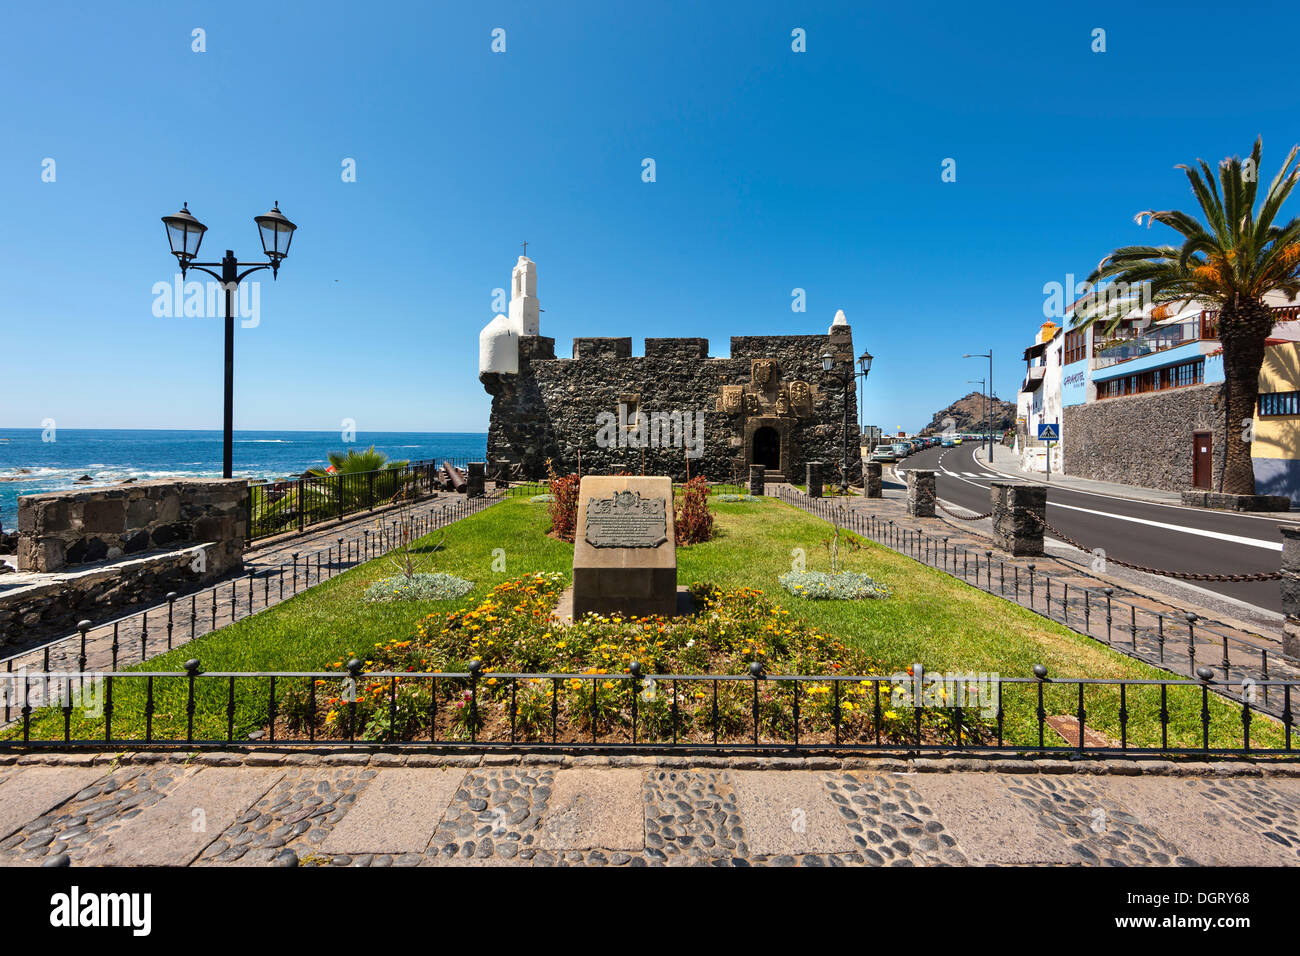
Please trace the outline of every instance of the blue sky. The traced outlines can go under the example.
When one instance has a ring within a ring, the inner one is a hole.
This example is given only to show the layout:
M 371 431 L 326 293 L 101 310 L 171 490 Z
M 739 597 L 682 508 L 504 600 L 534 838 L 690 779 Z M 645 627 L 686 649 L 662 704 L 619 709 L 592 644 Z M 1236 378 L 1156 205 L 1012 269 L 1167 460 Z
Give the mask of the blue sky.
M 1177 163 L 1244 152 L 1262 134 L 1268 178 L 1297 138 L 1295 70 L 1274 40 L 1294 34 L 1300 15 L 1277 8 L 1185 4 L 1029 4 L 557 3 L 44 3 L 7 6 L 0 46 L 0 322 L 3 326 L 0 426 L 220 428 L 221 320 L 154 316 L 154 284 L 176 274 L 159 218 L 185 202 L 209 227 L 203 258 L 261 253 L 252 219 L 275 201 L 301 227 L 277 283 L 262 283 L 259 325 L 236 331 L 236 428 L 329 430 L 350 417 L 360 430 L 485 431 L 489 402 L 477 380 L 477 336 L 525 238 L 538 265 L 543 330 L 565 355 L 574 335 L 653 335 L 703 335 L 725 356 L 731 334 L 823 332 L 839 307 L 877 360 L 866 389 L 867 421 L 913 430 L 986 373 L 962 353 L 995 350 L 997 392 L 1012 399 L 1023 371 L 1022 352 L 1043 320 L 1044 283 L 1082 276 L 1113 246 L 1159 237 L 1132 221 L 1139 209 L 1191 206 Z M 792 289 L 806 289 L 807 312 L 791 312 Z M 943 159 L 956 159 L 956 183 L 940 182 Z M 791 51 L 793 29 L 806 30 L 807 53 Z M 493 29 L 506 30 L 506 53 L 491 52 Z M 1091 52 L 1093 29 L 1106 30 L 1106 53 Z M 657 182 L 642 182 L 643 158 L 655 159 Z M 193 29 L 206 30 L 206 53 L 191 51 Z M 342 182 L 343 159 L 356 160 L 357 182 Z M 55 182 L 42 182 L 43 159 L 55 159 Z

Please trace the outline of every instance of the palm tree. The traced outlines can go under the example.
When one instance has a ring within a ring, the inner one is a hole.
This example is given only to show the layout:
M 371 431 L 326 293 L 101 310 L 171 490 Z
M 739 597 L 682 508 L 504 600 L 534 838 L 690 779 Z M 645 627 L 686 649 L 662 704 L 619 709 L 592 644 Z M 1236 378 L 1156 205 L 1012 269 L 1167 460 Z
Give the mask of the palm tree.
M 330 469 L 313 468 L 308 471 L 313 476 L 334 479 L 313 490 L 318 500 L 315 505 L 326 513 L 349 512 L 390 500 L 403 490 L 409 477 L 404 473 L 408 461 L 390 461 L 385 453 L 377 452 L 373 445 L 363 453 L 350 449 L 347 453 L 329 452 Z
M 1149 317 L 1157 321 L 1196 301 L 1219 308 L 1217 327 L 1224 357 L 1226 442 L 1221 491 L 1236 494 L 1253 494 L 1255 489 L 1251 450 L 1239 422 L 1250 423 L 1258 396 L 1258 378 L 1268 337 L 1274 325 L 1273 313 L 1263 300 L 1266 294 L 1279 291 L 1294 299 L 1300 291 L 1300 217 L 1275 226 L 1280 209 L 1300 177 L 1300 168 L 1295 162 L 1300 146 L 1293 147 L 1255 210 L 1262 143 L 1258 138 L 1248 161 L 1230 157 L 1219 164 L 1217 184 L 1209 164 L 1197 159 L 1198 169 L 1179 164 L 1185 171 L 1204 221 L 1178 210 L 1146 210 L 1134 217 L 1138 224 L 1159 222 L 1176 230 L 1184 237 L 1180 246 L 1128 246 L 1114 250 L 1087 279 L 1091 289 L 1073 305 L 1075 328 L 1098 323 L 1108 335 L 1131 308 L 1132 300 L 1114 295 L 1114 289 L 1143 290 L 1156 307 Z M 1109 287 L 1099 289 L 1096 283 L 1111 279 Z
M 407 465 L 408 461 L 389 461 L 385 453 L 377 452 L 372 444 L 364 453 L 349 449 L 346 455 L 340 452 L 328 452 L 328 458 L 332 471 L 318 468 L 310 469 L 311 474 L 322 477 L 331 474 L 353 474 L 392 469 L 400 469 Z

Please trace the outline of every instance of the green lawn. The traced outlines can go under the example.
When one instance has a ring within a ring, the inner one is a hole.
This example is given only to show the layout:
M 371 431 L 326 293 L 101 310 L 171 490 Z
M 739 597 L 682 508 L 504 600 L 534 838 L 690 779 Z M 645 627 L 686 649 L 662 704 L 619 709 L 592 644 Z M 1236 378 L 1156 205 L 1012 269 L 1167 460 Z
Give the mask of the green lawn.
M 796 615 L 880 661 L 888 673 L 920 661 L 928 672 L 988 673 L 1019 677 L 1031 675 L 1033 664 L 1045 664 L 1051 677 L 1151 678 L 1171 675 L 1138 663 L 1039 616 L 868 541 L 860 551 L 841 554 L 842 563 L 893 588 L 888 600 L 848 602 L 809 601 L 786 595 L 777 582 L 801 550 L 809 570 L 829 570 L 828 524 L 770 497 L 759 502 L 710 502 L 716 516 L 714 541 L 678 549 L 679 584 L 707 581 L 726 587 L 747 586 L 762 589 Z M 185 660 L 197 657 L 204 672 L 317 670 L 366 654 L 379 642 L 410 635 L 420 619 L 432 612 L 475 606 L 494 585 L 532 571 L 571 572 L 573 546 L 546 536 L 547 505 L 516 497 L 447 527 L 442 549 L 434 551 L 442 530 L 417 541 L 420 570 L 449 572 L 476 582 L 474 590 L 456 602 L 365 604 L 360 598 L 367 584 L 399 571 L 392 558 L 379 558 L 328 581 L 269 610 L 200 638 L 135 670 L 180 671 Z M 156 679 L 155 734 L 174 739 L 185 735 L 184 679 Z M 1159 688 L 1128 689 L 1129 743 L 1159 743 Z M 1200 744 L 1200 692 L 1195 688 L 1170 689 L 1171 743 Z M 1028 743 L 1036 739 L 1036 687 L 1010 691 L 1004 700 L 1008 738 Z M 143 735 L 142 681 L 117 680 L 113 735 Z M 270 685 L 240 682 L 234 724 L 237 735 L 265 725 Z M 226 690 L 214 680 L 200 680 L 198 736 L 226 734 Z M 1087 724 L 1119 739 L 1119 689 L 1100 687 L 1087 690 Z M 1241 744 L 1240 710 L 1212 697 L 1211 742 L 1225 747 Z M 1078 706 L 1074 688 L 1048 687 L 1046 712 L 1073 714 Z M 1252 744 L 1275 745 L 1281 740 L 1280 726 L 1258 716 L 1251 727 Z M 62 736 L 63 715 L 47 712 L 33 716 L 34 737 Z M 103 719 L 87 720 L 72 714 L 72 736 L 103 736 Z

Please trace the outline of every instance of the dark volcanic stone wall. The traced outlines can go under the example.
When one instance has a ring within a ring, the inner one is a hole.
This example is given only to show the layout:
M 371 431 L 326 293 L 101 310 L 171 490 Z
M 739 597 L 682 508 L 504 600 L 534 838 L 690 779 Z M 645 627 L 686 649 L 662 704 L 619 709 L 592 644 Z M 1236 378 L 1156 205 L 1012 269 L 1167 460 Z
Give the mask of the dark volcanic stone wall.
M 483 374 L 480 379 L 493 398 L 488 444 L 489 461 L 521 462 L 526 476 L 544 477 L 548 457 L 557 472 L 577 471 L 580 457 L 583 474 L 642 469 L 642 449 L 598 447 L 598 417 L 602 411 L 617 415 L 620 402 L 635 396 L 641 412 L 690 412 L 704 415 L 703 456 L 689 460 L 690 476 L 704 475 L 711 480 L 743 480 L 751 460 L 744 433 L 745 415 L 728 415 L 717 409 L 722 385 L 749 385 L 753 359 L 772 359 L 782 383 L 800 380 L 812 385 L 812 411 L 806 418 L 789 418 L 789 480 L 797 480 L 809 460 L 825 460 L 827 481 L 837 476 L 842 452 L 841 427 L 844 397 L 842 383 L 821 370 L 821 356 L 830 342 L 827 335 L 732 337 L 730 358 L 709 358 L 706 338 L 647 338 L 645 356 L 631 356 L 626 339 L 575 339 L 575 359 L 554 359 L 554 340 L 535 336 L 521 336 L 519 375 Z M 682 448 L 645 448 L 644 469 L 646 474 L 666 474 L 680 481 L 687 476 L 688 463 Z M 848 386 L 849 448 L 851 467 L 858 466 L 856 380 Z
M 1094 403 L 1064 407 L 1062 415 L 1062 438 L 1065 474 L 1166 490 L 1186 490 L 1192 488 L 1192 443 L 1194 431 L 1213 432 L 1212 480 L 1217 487 L 1223 463 L 1224 425 L 1220 383 L 1099 401 Z

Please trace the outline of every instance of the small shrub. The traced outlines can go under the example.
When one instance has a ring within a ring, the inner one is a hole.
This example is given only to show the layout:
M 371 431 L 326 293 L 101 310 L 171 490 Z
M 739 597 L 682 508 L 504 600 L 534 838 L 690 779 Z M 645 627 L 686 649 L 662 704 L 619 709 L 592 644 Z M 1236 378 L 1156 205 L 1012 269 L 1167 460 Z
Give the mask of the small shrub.
M 575 541 L 580 480 L 578 474 L 558 475 L 550 468 L 548 462 L 550 495 L 549 512 L 551 520 L 550 532 L 560 539 L 571 543 Z
M 675 536 L 677 546 L 699 543 L 710 540 L 712 536 L 713 515 L 708 506 L 707 500 L 711 490 L 706 480 L 700 476 L 685 483 L 681 497 L 681 506 L 676 510 L 675 523 Z
M 371 584 L 364 593 L 364 601 L 369 602 L 450 600 L 462 597 L 474 588 L 473 582 L 449 574 L 440 573 L 416 573 L 409 576 L 400 575 L 379 580 Z
M 780 576 L 779 581 L 785 590 L 796 596 L 808 599 L 854 600 L 859 599 L 877 599 L 889 597 L 891 593 L 889 588 L 862 573 L 850 571 L 841 571 L 833 574 L 815 571 L 792 571 Z

